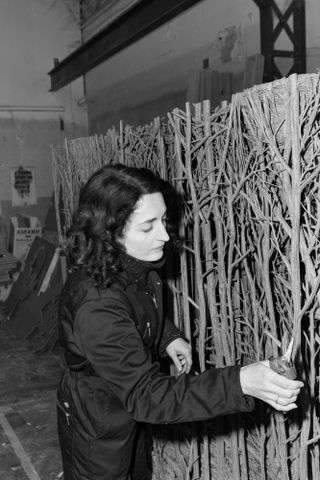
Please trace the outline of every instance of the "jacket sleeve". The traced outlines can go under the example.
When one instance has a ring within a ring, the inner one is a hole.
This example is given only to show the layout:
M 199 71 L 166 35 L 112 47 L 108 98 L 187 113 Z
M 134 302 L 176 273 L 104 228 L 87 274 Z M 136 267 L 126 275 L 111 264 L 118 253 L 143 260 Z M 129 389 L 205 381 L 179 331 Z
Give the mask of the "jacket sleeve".
M 165 316 L 163 330 L 159 344 L 158 351 L 160 356 L 163 357 L 167 355 L 165 349 L 166 351 L 167 346 L 173 341 L 178 338 L 183 338 L 185 341 L 186 339 L 183 333 L 166 317 Z
M 84 355 L 89 361 L 96 374 L 106 379 L 128 413 L 137 421 L 160 424 L 165 423 L 176 423 L 210 419 L 216 416 L 252 410 L 254 405 L 253 399 L 244 395 L 241 389 L 239 375 L 240 366 L 235 366 L 218 369 L 211 369 L 199 375 L 183 375 L 177 378 L 161 373 L 158 362 L 154 361 L 148 348 L 144 346 L 140 336 L 121 299 L 114 294 L 94 301 L 87 301 L 77 313 L 74 333 Z

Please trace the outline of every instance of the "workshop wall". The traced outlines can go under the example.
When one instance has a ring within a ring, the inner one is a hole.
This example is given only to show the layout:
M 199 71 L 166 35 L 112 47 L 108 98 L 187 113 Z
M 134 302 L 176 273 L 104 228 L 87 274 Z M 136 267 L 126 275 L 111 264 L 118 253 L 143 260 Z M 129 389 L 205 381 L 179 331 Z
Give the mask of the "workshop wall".
M 0 8 L 0 52 L 1 72 L 0 95 L 0 230 L 7 231 L 11 216 L 20 215 L 37 216 L 42 226 L 51 229 L 55 229 L 52 201 L 53 188 L 50 146 L 62 144 L 64 139 L 87 135 L 87 116 L 83 104 L 83 80 L 79 79 L 57 93 L 49 93 L 50 79 L 47 73 L 53 68 L 54 58 L 66 56 L 80 45 L 80 31 L 76 8 L 69 7 L 67 2 L 54 0 L 2 0 Z M 30 178 L 30 189 L 24 187 L 19 189 L 19 180 L 14 183 L 14 174 L 20 168 L 28 172 L 26 179 Z
M 151 121 L 155 116 L 164 115 L 175 107 L 184 107 L 191 69 L 202 69 L 204 61 L 214 70 L 232 73 L 232 92 L 243 90 L 243 79 L 246 60 L 251 56 L 260 52 L 260 17 L 258 8 L 253 0 L 227 0 L 221 1 L 203 0 L 146 36 L 126 48 L 86 74 L 86 99 L 88 111 L 90 133 L 102 133 L 114 125 L 118 126 L 121 119 L 126 123 L 138 125 Z M 316 0 L 306 1 L 307 61 L 307 72 L 315 72 L 320 63 L 320 42 L 318 25 L 320 18 L 320 3 Z M 279 38 L 278 48 L 293 48 L 285 34 Z M 285 9 L 290 0 L 276 0 L 277 4 Z M 286 67 L 284 58 L 283 64 L 285 76 Z M 102 21 L 98 25 L 102 29 Z

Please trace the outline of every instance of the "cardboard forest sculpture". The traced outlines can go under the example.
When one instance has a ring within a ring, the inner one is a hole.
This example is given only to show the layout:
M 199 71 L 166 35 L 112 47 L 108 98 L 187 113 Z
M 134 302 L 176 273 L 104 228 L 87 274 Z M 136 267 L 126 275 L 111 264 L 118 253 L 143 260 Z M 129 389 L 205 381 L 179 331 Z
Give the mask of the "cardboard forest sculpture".
M 149 167 L 171 181 L 185 195 L 184 214 L 181 232 L 186 240 L 185 247 L 177 264 L 181 273 L 168 284 L 174 297 L 173 314 L 175 321 L 192 341 L 199 370 L 276 356 L 294 339 L 292 355 L 299 378 L 306 382 L 297 410 L 285 416 L 259 404 L 252 414 L 228 416 L 206 423 L 156 431 L 154 446 L 154 480 L 189 479 L 249 480 L 253 479 L 290 480 L 320 477 L 319 373 L 320 269 L 320 83 L 318 75 L 293 75 L 288 78 L 251 88 L 233 96 L 230 104 L 212 110 L 208 101 L 171 112 L 165 122 L 156 121 L 143 127 L 120 126 L 119 132 L 114 129 L 101 136 L 66 141 L 64 147 L 53 149 L 53 159 L 56 199 L 62 198 L 65 227 L 69 226 L 80 185 L 100 165 L 113 162 Z M 56 201 L 57 214 L 61 214 L 61 203 Z

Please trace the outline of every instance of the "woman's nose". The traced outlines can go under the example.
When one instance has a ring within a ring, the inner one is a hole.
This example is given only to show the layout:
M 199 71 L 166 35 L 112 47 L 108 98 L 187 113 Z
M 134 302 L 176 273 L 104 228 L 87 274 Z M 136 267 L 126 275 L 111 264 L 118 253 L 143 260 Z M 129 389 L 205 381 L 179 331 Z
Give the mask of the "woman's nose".
M 169 241 L 170 238 L 167 232 L 165 225 L 162 222 L 159 227 L 159 239 L 165 242 Z

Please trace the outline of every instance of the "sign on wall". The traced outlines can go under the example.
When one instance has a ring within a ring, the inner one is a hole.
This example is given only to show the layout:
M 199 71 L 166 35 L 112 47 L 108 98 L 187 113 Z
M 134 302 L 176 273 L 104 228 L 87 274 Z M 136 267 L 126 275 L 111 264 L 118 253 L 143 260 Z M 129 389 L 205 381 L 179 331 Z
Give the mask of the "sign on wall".
M 17 206 L 21 207 L 24 206 L 33 205 L 37 203 L 35 183 L 35 176 L 33 167 L 26 167 L 22 166 L 16 167 L 11 169 L 11 184 L 12 202 L 12 206 Z

